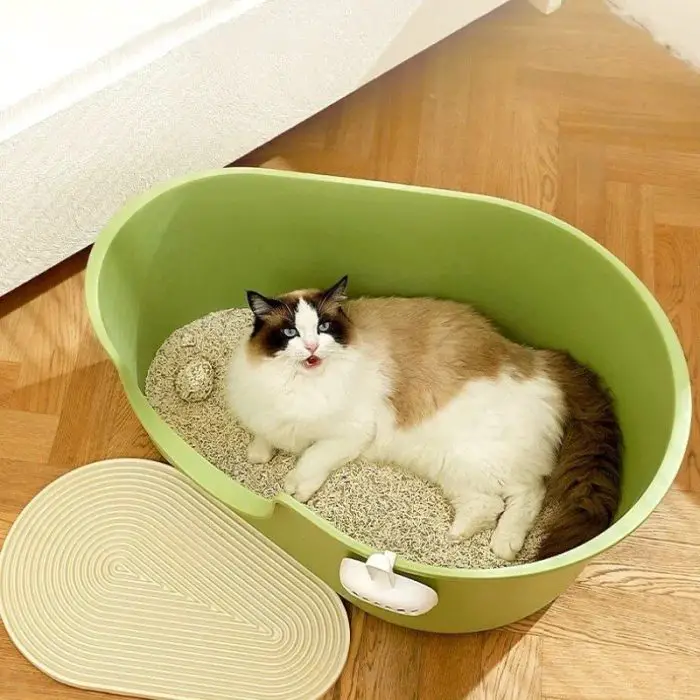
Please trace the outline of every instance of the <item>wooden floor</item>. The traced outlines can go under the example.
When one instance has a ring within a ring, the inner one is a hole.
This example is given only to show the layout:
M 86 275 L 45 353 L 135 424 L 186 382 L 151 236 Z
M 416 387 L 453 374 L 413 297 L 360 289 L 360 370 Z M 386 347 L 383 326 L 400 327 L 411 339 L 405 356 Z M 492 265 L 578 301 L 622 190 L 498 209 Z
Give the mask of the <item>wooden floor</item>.
M 523 2 L 513 2 L 355 94 L 245 160 L 256 164 L 274 155 L 286 156 L 298 169 L 490 193 L 532 204 L 579 226 L 621 257 L 656 294 L 682 339 L 697 386 L 700 369 L 700 77 L 636 29 L 611 16 L 599 0 L 568 0 L 561 11 L 545 18 Z M 430 636 L 392 627 L 353 609 L 351 655 L 344 673 L 326 700 L 410 700 L 514 699 L 659 700 L 700 698 L 700 425 L 697 395 L 691 447 L 675 487 L 648 523 L 629 539 L 588 567 L 575 585 L 541 616 L 496 632 L 457 637 Z M 157 456 L 129 409 L 114 372 L 91 333 L 82 303 L 82 271 L 86 257 L 82 254 L 0 301 L 0 531 L 3 536 L 23 505 L 46 484 L 79 464 L 111 456 Z M 0 631 L 0 698 L 73 700 L 101 697 L 58 685 L 27 664 Z

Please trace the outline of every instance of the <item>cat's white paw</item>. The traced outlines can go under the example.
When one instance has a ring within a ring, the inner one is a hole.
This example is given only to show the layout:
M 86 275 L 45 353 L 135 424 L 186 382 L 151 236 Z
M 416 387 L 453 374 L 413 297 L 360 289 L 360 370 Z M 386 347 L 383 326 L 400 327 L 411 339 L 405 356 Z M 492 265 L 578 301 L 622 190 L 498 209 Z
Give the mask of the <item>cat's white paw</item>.
M 283 487 L 285 492 L 294 497 L 301 502 L 306 502 L 315 494 L 322 485 L 325 479 L 319 478 L 315 475 L 308 475 L 303 473 L 298 469 L 293 469 L 287 476 L 284 481 Z
M 491 551 L 498 557 L 506 561 L 514 561 L 520 552 L 524 544 L 524 539 L 520 533 L 510 532 L 502 528 L 497 527 L 491 538 L 490 545 Z
M 474 533 L 468 532 L 462 524 L 455 521 L 450 528 L 448 532 L 448 538 L 455 542 L 459 542 L 470 538 Z
M 493 528 L 495 522 L 476 523 L 472 522 L 463 522 L 455 519 L 448 533 L 448 538 L 453 541 L 457 542 L 467 540 L 482 531 Z
M 256 436 L 248 446 L 247 456 L 248 460 L 251 464 L 264 464 L 270 461 L 274 454 L 274 450 L 268 442 Z
M 503 500 L 495 496 L 478 496 L 465 501 L 466 504 L 455 504 L 455 517 L 448 533 L 449 540 L 457 541 L 467 540 L 482 531 L 492 529 L 496 526 L 497 520 L 504 507 Z

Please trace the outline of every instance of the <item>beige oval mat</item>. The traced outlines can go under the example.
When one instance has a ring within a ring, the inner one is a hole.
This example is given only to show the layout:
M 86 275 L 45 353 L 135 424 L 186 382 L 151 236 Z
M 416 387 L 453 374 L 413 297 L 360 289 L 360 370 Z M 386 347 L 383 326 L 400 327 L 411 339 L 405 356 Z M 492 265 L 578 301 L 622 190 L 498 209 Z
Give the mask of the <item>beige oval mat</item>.
M 219 503 L 198 491 L 185 477 L 167 465 L 141 460 L 123 459 L 88 465 L 59 478 L 30 502 L 10 530 L 0 557 L 0 614 L 13 641 L 30 662 L 57 680 L 73 686 L 147 698 L 182 700 L 309 700 L 320 697 L 333 684 L 344 666 L 350 641 L 347 617 L 338 595 Z

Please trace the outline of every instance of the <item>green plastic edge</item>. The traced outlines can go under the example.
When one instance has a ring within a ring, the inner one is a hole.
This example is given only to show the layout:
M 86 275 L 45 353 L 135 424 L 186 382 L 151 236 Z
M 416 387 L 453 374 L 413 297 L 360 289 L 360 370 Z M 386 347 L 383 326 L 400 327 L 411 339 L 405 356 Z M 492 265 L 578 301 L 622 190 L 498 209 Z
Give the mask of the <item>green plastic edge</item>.
M 102 263 L 112 241 L 125 222 L 139 209 L 165 192 L 197 180 L 223 176 L 258 175 L 360 184 L 377 188 L 408 190 L 419 193 L 438 193 L 444 196 L 494 203 L 524 212 L 560 226 L 605 257 L 635 289 L 655 320 L 662 334 L 674 377 L 675 417 L 666 452 L 656 475 L 647 489 L 627 513 L 603 533 L 575 549 L 546 560 L 496 569 L 459 569 L 420 564 L 399 556 L 396 569 L 410 575 L 454 579 L 497 579 L 536 575 L 582 563 L 615 545 L 642 525 L 666 494 L 680 469 L 690 435 L 692 412 L 692 400 L 689 370 L 678 338 L 666 314 L 650 291 L 632 271 L 604 247 L 578 229 L 555 217 L 530 206 L 493 196 L 377 181 L 252 168 L 235 168 L 203 171 L 162 183 L 129 200 L 107 224 L 99 234 L 90 255 L 85 275 L 85 291 L 88 313 L 96 335 L 116 368 L 132 408 L 157 444 L 176 438 L 182 451 L 188 456 L 188 465 L 177 466 L 198 484 L 235 511 L 234 501 L 246 500 L 246 514 L 254 518 L 269 518 L 277 505 L 295 510 L 356 553 L 366 557 L 375 550 L 343 533 L 304 505 L 284 493 L 269 501 L 253 493 L 223 473 L 202 457 L 173 431 L 150 406 L 136 383 L 122 367 L 118 355 L 109 338 L 101 316 L 98 300 L 98 283 Z

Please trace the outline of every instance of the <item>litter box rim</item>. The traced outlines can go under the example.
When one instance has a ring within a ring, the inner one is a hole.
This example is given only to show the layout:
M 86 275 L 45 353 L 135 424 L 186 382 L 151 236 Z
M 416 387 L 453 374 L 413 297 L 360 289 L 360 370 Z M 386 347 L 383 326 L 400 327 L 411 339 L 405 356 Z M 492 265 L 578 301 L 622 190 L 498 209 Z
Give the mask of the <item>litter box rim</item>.
M 557 226 L 561 231 L 577 238 L 606 260 L 631 287 L 657 326 L 667 354 L 673 379 L 674 401 L 673 423 L 666 450 L 654 477 L 646 489 L 625 514 L 604 532 L 580 546 L 549 559 L 494 569 L 461 569 L 422 564 L 399 556 L 395 569 L 413 576 L 446 579 L 507 579 L 546 573 L 582 564 L 618 543 L 642 525 L 666 495 L 681 467 L 690 435 L 692 412 L 691 381 L 683 349 L 669 319 L 652 293 L 625 264 L 595 240 L 575 227 L 549 214 L 524 204 L 494 196 L 379 181 L 254 168 L 210 169 L 160 183 L 132 198 L 112 217 L 98 234 L 88 261 L 85 278 L 85 291 L 88 313 L 96 335 L 116 369 L 128 399 L 139 420 L 166 458 L 201 487 L 230 507 L 240 512 L 240 500 L 246 501 L 246 515 L 255 518 L 269 518 L 278 506 L 295 510 L 356 554 L 365 557 L 376 550 L 340 531 L 309 508 L 283 493 L 270 500 L 255 494 L 218 469 L 186 443 L 149 405 L 135 378 L 121 360 L 103 321 L 99 301 L 99 284 L 102 266 L 112 242 L 132 216 L 160 196 L 197 181 L 215 178 L 258 177 L 274 182 L 274 178 L 314 180 L 381 189 L 395 189 L 430 195 L 472 200 L 509 208 Z M 179 458 L 171 458 L 169 453 L 177 453 Z M 165 443 L 173 447 L 165 450 Z

